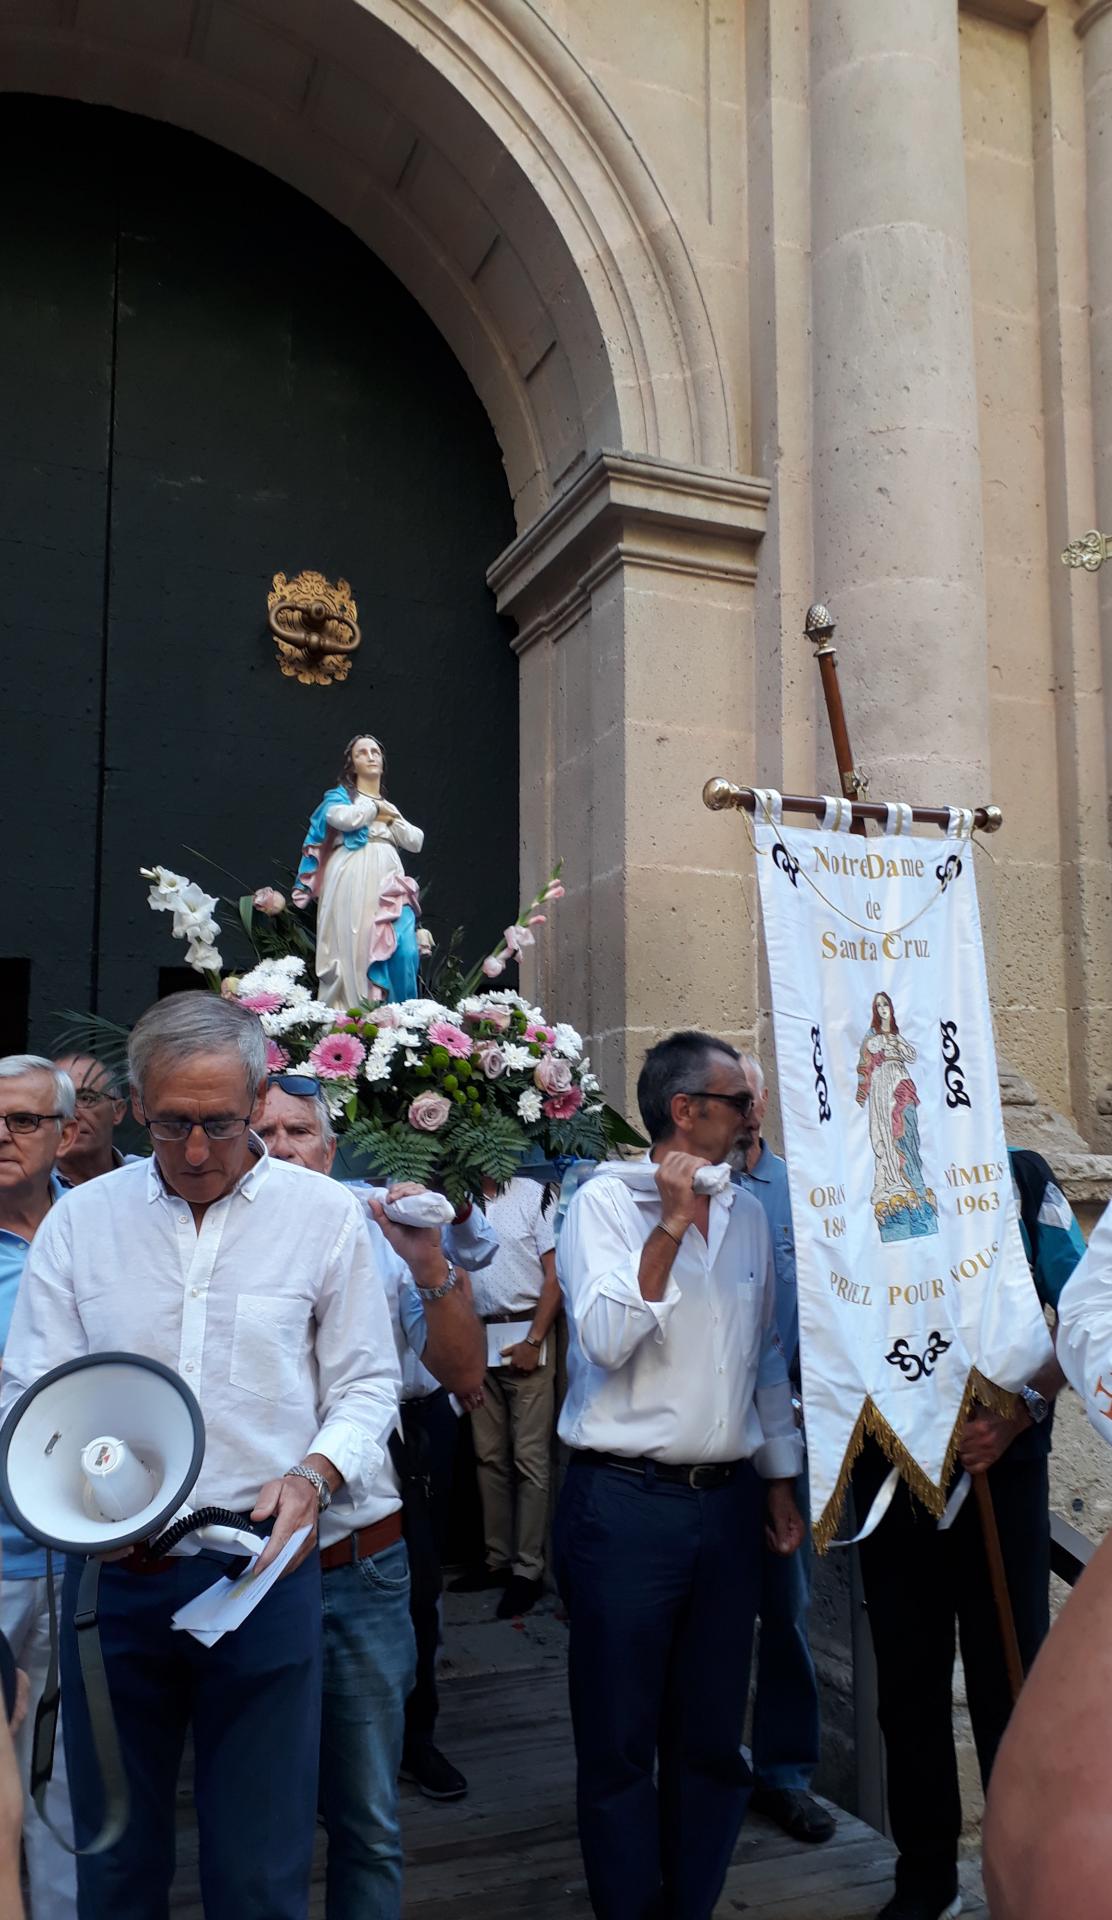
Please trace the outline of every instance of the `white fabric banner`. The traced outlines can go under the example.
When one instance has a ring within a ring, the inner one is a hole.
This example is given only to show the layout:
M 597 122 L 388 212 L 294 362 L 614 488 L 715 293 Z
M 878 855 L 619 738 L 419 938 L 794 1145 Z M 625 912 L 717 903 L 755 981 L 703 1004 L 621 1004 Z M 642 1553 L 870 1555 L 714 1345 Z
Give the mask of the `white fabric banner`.
M 989 1403 L 1024 1384 L 1051 1353 L 1050 1339 L 1024 1256 L 1005 1145 L 968 817 L 952 815 L 950 838 L 912 838 L 904 811 L 891 810 L 888 834 L 866 840 L 837 829 L 797 830 L 778 824 L 778 796 L 763 796 L 756 823 L 757 864 L 771 980 L 777 1063 L 797 1259 L 803 1391 L 816 1541 L 825 1547 L 838 1527 L 849 1469 L 865 1431 L 872 1432 L 932 1512 L 941 1514 L 959 1428 L 973 1393 Z

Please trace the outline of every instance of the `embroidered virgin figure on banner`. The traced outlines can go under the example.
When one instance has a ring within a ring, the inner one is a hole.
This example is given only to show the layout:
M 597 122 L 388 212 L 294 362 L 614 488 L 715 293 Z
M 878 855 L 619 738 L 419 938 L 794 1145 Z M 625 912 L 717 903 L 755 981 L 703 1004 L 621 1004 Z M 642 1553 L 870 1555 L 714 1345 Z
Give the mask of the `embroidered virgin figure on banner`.
M 875 1163 L 872 1203 L 880 1239 L 884 1245 L 938 1233 L 936 1193 L 926 1184 L 921 1158 L 918 1114 L 920 1099 L 908 1069 L 917 1049 L 900 1033 L 891 998 L 882 991 L 873 998 L 871 1024 L 861 1044 L 857 1072 L 857 1105 L 867 1109 L 869 1136 Z

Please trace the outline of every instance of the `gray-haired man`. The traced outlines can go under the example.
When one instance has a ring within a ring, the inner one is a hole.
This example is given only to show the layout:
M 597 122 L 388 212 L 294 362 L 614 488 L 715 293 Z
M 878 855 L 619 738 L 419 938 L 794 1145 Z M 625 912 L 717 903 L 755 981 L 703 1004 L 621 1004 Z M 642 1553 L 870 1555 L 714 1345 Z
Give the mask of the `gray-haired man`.
M 399 1371 L 386 1301 L 357 1202 L 338 1185 L 300 1168 L 271 1161 L 253 1128 L 266 1095 L 265 1042 L 257 1016 L 219 997 L 183 992 L 147 1010 L 132 1032 L 129 1054 L 133 1109 L 152 1134 L 155 1157 L 78 1186 L 45 1220 L 29 1256 L 5 1354 L 4 1403 L 50 1368 L 87 1353 L 130 1348 L 179 1372 L 197 1395 L 206 1423 L 206 1457 L 191 1500 L 274 1519 L 264 1565 L 303 1527 L 308 1533 L 280 1579 L 242 1626 L 210 1647 L 171 1627 L 172 1613 L 211 1584 L 227 1563 L 212 1551 L 151 1563 L 137 1556 L 103 1567 L 98 1601 L 101 1643 L 133 1805 L 130 1826 L 115 1846 L 78 1862 L 80 1920 L 143 1920 L 165 1911 L 174 1864 L 175 1784 L 187 1727 L 193 1726 L 202 1893 L 207 1920 L 305 1920 L 316 1818 L 321 1689 L 321 1589 L 316 1527 L 362 1559 L 400 1539 L 399 1497 L 385 1449 L 397 1417 Z M 72 1623 L 80 1567 L 71 1561 L 64 1586 L 62 1673 L 71 1797 L 78 1841 L 86 1844 L 101 1818 L 100 1790 Z
M 16 1055 L 0 1059 L 0 1353 L 5 1347 L 18 1290 L 34 1235 L 63 1191 L 54 1167 L 59 1151 L 74 1137 L 74 1086 L 66 1074 L 40 1056 Z M 30 1684 L 30 1710 L 15 1740 L 25 1799 L 25 1847 L 35 1920 L 71 1920 L 76 1910 L 76 1876 L 73 1862 L 41 1819 L 28 1796 L 34 1718 L 45 1680 L 50 1649 L 46 1552 L 3 1516 L 0 1521 L 4 1577 L 0 1583 L 0 1626 Z M 70 1820 L 63 1756 L 59 1753 L 47 1800 L 48 1815 L 63 1832 L 69 1828 Z

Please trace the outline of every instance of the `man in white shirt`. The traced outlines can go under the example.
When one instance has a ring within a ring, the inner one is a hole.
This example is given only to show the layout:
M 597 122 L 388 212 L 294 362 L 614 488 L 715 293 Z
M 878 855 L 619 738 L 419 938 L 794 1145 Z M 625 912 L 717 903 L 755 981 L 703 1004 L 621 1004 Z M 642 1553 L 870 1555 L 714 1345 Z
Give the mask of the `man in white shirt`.
M 803 1461 L 786 1367 L 775 1323 L 775 1276 L 767 1225 L 761 1207 L 729 1182 L 728 1156 L 752 1136 L 752 1096 L 735 1049 L 707 1034 L 683 1031 L 648 1051 L 638 1082 L 638 1105 L 652 1144 L 649 1162 L 604 1164 L 571 1200 L 556 1254 L 569 1320 L 569 1387 L 558 1430 L 572 1452 L 556 1522 L 557 1573 L 570 1618 L 570 1693 L 578 1763 L 578 1821 L 590 1896 L 599 1920 L 710 1920 L 752 1787 L 741 1749 L 753 1628 L 761 1588 L 761 1536 L 785 1555 L 798 1549 L 804 1532 L 791 1487 Z M 702 1168 L 716 1168 L 713 1193 L 699 1193 L 693 1183 Z
M 426 1615 L 432 1615 L 430 1662 L 435 1663 L 439 1574 L 429 1517 L 415 1487 L 406 1502 L 405 1545 L 398 1541 L 367 1566 L 351 1558 L 324 1556 L 324 1661 L 320 1804 L 329 1839 L 325 1920 L 401 1920 L 402 1856 L 397 1784 Z M 469 1396 L 481 1386 L 484 1348 L 466 1277 L 452 1263 L 484 1247 L 485 1229 L 402 1227 L 388 1220 L 380 1204 L 372 1200 L 365 1224 L 386 1292 L 403 1379 L 410 1361 L 430 1382 Z M 272 1156 L 326 1175 L 332 1170 L 337 1144 L 319 1085 L 310 1075 L 273 1075 L 259 1129 Z M 433 1748 L 440 1778 L 466 1783 L 446 1758 Z M 435 1674 L 427 1682 L 433 1693 L 432 1725 L 436 1716 Z M 419 1590 L 415 1612 L 410 1579 Z M 457 1791 L 432 1797 L 459 1798 Z
M 133 1109 L 154 1140 L 154 1156 L 74 1188 L 43 1222 L 26 1265 L 5 1354 L 4 1408 L 48 1369 L 88 1353 L 130 1349 L 176 1370 L 196 1394 L 206 1422 L 206 1453 L 191 1505 L 217 1505 L 274 1522 L 263 1565 L 302 1527 L 308 1535 L 281 1578 L 243 1625 L 210 1647 L 171 1627 L 171 1614 L 218 1578 L 228 1560 L 211 1549 L 152 1562 L 141 1552 L 102 1567 L 98 1629 L 131 1798 L 131 1822 L 119 1842 L 78 1862 L 79 1920 L 145 1920 L 164 1912 L 174 1866 L 175 1788 L 186 1731 L 192 1723 L 202 1891 L 206 1920 L 305 1920 L 315 1831 L 321 1694 L 321 1582 L 316 1533 L 363 1562 L 401 1539 L 400 1500 L 386 1453 L 398 1406 L 399 1370 L 387 1306 L 357 1202 L 337 1184 L 272 1160 L 250 1126 L 260 1115 L 266 1088 L 264 1038 L 256 1015 L 217 995 L 174 994 L 143 1014 L 132 1033 L 129 1054 Z M 88 1843 L 102 1816 L 100 1782 L 78 1661 L 74 1615 L 80 1562 L 70 1559 L 63 1588 L 62 1677 L 69 1782 L 78 1843 Z
M 474 1282 L 475 1306 L 492 1335 L 499 1361 L 487 1368 L 481 1401 L 471 1413 L 487 1560 L 483 1574 L 455 1582 L 455 1591 L 502 1585 L 497 1616 L 511 1619 L 531 1609 L 543 1590 L 554 1414 L 555 1341 L 548 1338 L 562 1306 L 554 1252 L 554 1204 L 544 1211 L 544 1186 L 526 1176 L 512 1179 L 500 1194 L 492 1185 L 488 1194 L 488 1215 L 498 1237 L 498 1253 Z

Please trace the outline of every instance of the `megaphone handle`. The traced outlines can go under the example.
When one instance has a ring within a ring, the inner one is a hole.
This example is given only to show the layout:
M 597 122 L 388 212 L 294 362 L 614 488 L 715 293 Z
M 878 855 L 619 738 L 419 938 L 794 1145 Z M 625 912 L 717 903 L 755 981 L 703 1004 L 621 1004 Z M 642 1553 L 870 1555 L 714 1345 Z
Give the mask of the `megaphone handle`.
M 175 1521 L 161 1534 L 147 1544 L 144 1550 L 146 1558 L 156 1560 L 168 1556 L 174 1547 L 190 1534 L 209 1526 L 219 1526 L 252 1532 L 265 1539 L 272 1529 L 273 1519 L 256 1522 L 250 1516 L 217 1506 L 207 1506 Z
M 47 1587 L 50 1648 L 48 1670 L 35 1722 L 32 1752 L 31 1791 L 37 1813 L 67 1853 L 87 1855 L 103 1852 L 117 1841 L 126 1829 L 130 1814 L 130 1797 L 118 1740 L 99 1635 L 97 1608 L 101 1560 L 86 1559 L 79 1584 L 75 1623 L 78 1639 L 78 1652 L 94 1748 L 100 1772 L 104 1803 L 104 1817 L 98 1833 L 87 1846 L 76 1848 L 46 1813 L 45 1798 L 52 1774 L 60 1704 L 58 1634 L 52 1552 L 47 1549 Z

